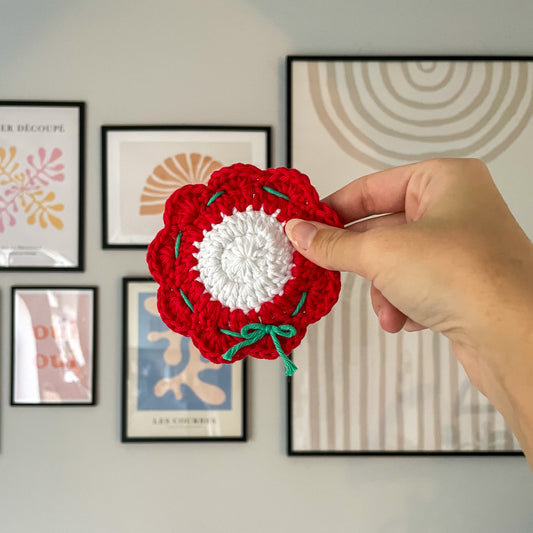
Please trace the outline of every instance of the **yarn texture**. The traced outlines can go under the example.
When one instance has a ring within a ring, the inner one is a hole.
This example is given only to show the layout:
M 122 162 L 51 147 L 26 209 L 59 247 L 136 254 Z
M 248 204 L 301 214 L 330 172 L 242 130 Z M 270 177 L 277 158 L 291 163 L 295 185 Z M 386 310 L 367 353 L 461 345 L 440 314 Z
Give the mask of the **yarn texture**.
M 254 166 L 238 163 L 214 172 L 207 184 L 186 185 L 176 190 L 167 200 L 163 217 L 164 227 L 148 247 L 147 260 L 150 271 L 158 285 L 158 308 L 162 319 L 170 329 L 190 338 L 203 356 L 215 363 L 230 363 L 248 356 L 267 359 L 282 358 L 286 366 L 286 374 L 291 375 L 296 368 L 288 356 L 301 341 L 309 325 L 328 313 L 336 302 L 340 291 L 340 273 L 320 268 L 307 260 L 293 248 L 284 231 L 285 224 L 291 217 L 318 221 L 342 228 L 335 212 L 320 200 L 308 177 L 294 169 L 281 168 L 261 170 Z

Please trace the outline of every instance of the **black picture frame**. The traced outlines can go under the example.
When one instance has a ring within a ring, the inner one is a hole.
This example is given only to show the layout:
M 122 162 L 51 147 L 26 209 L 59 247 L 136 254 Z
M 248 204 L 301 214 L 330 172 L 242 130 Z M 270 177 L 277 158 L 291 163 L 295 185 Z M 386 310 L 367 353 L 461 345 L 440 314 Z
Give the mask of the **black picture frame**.
M 301 106 L 298 111 L 301 115 L 307 111 L 308 115 L 317 112 L 317 93 L 320 98 L 326 93 L 325 90 L 320 96 L 316 90 L 310 97 L 311 91 L 310 87 L 312 83 L 317 83 L 316 70 L 312 73 L 314 77 L 309 72 L 305 81 L 308 85 L 305 90 L 300 90 L 303 86 L 302 75 L 297 79 L 295 72 L 296 68 L 301 68 L 304 63 L 315 64 L 321 63 L 322 68 L 320 82 L 330 90 L 337 74 L 333 70 L 333 62 L 347 70 L 346 64 L 356 62 L 363 64 L 387 62 L 393 64 L 415 62 L 427 62 L 428 70 L 433 68 L 431 64 L 442 62 L 453 62 L 464 64 L 471 62 L 497 62 L 501 63 L 514 62 L 523 67 L 524 63 L 533 63 L 533 56 L 496 56 L 492 55 L 482 56 L 475 56 L 467 55 L 461 56 L 453 55 L 431 56 L 427 55 L 405 56 L 387 56 L 323 55 L 292 55 L 286 57 L 286 99 L 287 113 L 286 117 L 287 147 L 287 166 L 294 166 L 305 172 L 309 172 L 312 182 L 314 177 L 323 175 L 322 169 L 313 174 L 316 169 L 312 161 L 306 169 L 306 160 L 305 153 L 313 150 L 311 141 L 302 139 L 297 128 L 302 128 L 303 121 L 296 125 L 299 119 L 296 115 L 297 104 Z M 498 449 L 494 448 L 488 449 L 478 444 L 470 449 L 457 448 L 453 449 L 431 449 L 417 446 L 415 441 L 415 446 L 401 449 L 388 449 L 384 447 L 377 447 L 367 446 L 358 448 L 352 445 L 344 448 L 338 445 L 339 440 L 337 435 L 332 439 L 330 434 L 325 439 L 323 435 L 318 438 L 316 434 L 318 430 L 314 430 L 316 435 L 312 438 L 302 438 L 301 429 L 303 425 L 296 420 L 303 417 L 302 413 L 308 416 L 309 410 L 317 414 L 318 402 L 323 401 L 317 398 L 319 392 L 310 385 L 308 394 L 309 398 L 302 398 L 301 392 L 297 392 L 297 380 L 303 379 L 301 368 L 305 365 L 313 365 L 315 360 L 307 357 L 307 353 L 304 361 L 298 365 L 301 370 L 288 380 L 287 409 L 287 453 L 291 456 L 353 456 L 362 455 L 427 456 L 492 456 L 496 455 L 507 456 L 523 456 L 516 441 L 509 445 L 509 449 Z M 345 98 L 344 102 L 349 101 L 347 97 L 347 89 L 343 85 L 341 96 L 336 95 L 336 100 L 328 101 L 325 95 L 320 103 L 326 102 L 325 106 L 329 105 L 329 110 L 322 106 L 320 110 L 324 116 L 315 119 L 315 124 L 321 123 L 325 131 L 328 126 L 332 130 L 336 128 L 338 123 L 332 119 L 327 126 L 323 126 L 336 112 L 340 117 L 341 113 L 339 106 L 340 99 Z M 491 405 L 486 405 L 477 397 L 479 393 L 472 387 L 471 391 L 463 386 L 464 395 L 472 394 L 472 398 L 476 397 L 476 407 L 471 407 L 478 410 L 476 416 L 486 415 L 488 421 L 486 426 L 492 426 L 494 432 L 494 420 L 500 416 Z M 321 410 L 322 416 L 321 423 L 329 428 L 336 426 L 331 422 L 333 418 L 333 408 L 331 404 L 339 401 L 345 402 L 349 395 L 335 398 L 330 392 L 326 408 Z M 453 400 L 450 417 L 458 416 L 459 412 L 462 407 L 459 400 Z M 345 114 L 339 122 L 339 130 L 342 126 L 353 127 L 355 115 L 349 115 L 353 125 L 349 125 Z M 381 169 L 377 167 L 372 170 L 368 170 L 360 173 L 352 169 L 350 179 Z M 508 427 L 499 431 L 504 432 L 507 445 L 514 439 Z M 455 427 L 453 422 L 451 429 L 452 439 L 455 443 L 455 437 L 459 432 L 457 419 Z M 337 142 L 336 146 L 337 154 L 347 150 L 346 145 Z M 327 162 L 323 164 L 329 164 L 331 160 L 327 154 L 325 150 L 319 155 Z M 490 429 L 485 428 L 481 429 L 478 421 L 478 433 L 485 431 L 489 435 L 486 439 L 490 440 Z M 293 357 L 298 362 L 298 354 L 302 352 L 300 347 L 294 351 Z M 527 98 L 531 98 L 531 84 L 527 85 Z M 309 405 L 309 399 L 313 396 L 314 407 L 306 410 Z M 450 351 L 450 356 L 451 366 L 457 362 Z M 323 140 L 328 136 L 323 134 L 320 138 L 320 145 L 324 147 Z M 345 363 L 341 363 L 345 372 L 351 367 Z M 334 184 L 329 183 L 333 187 L 338 188 L 346 183 Z M 463 371 L 450 368 L 450 374 Z M 322 352 L 322 356 L 329 358 L 331 353 Z M 423 357 L 423 349 L 420 349 L 417 357 Z M 310 131 L 310 123 L 306 123 L 306 132 Z M 346 434 L 348 425 L 344 422 L 344 433 Z M 335 175 L 335 170 L 330 168 L 331 172 L 327 175 Z M 365 377 L 358 378 L 361 383 L 365 383 Z M 389 166 L 394 166 L 400 163 L 389 162 Z M 434 345 L 438 344 L 435 336 L 432 340 Z M 305 103 L 302 105 L 302 93 L 305 97 Z M 318 337 L 313 337 L 311 342 L 315 342 Z M 358 405 L 354 405 L 353 410 L 359 409 Z M 325 317 L 325 321 L 336 319 Z M 332 374 L 329 366 L 326 372 Z M 500 425 L 505 426 L 502 418 Z M 320 357 L 321 353 L 317 351 L 316 355 Z M 421 342 L 419 346 L 427 346 Z M 322 80 L 328 80 L 329 85 Z M 316 109 L 313 109 L 310 103 L 314 105 Z M 330 145 L 335 146 L 333 140 Z M 387 356 L 394 357 L 394 353 Z M 358 147 L 361 152 L 365 150 Z M 456 393 L 461 391 L 458 387 Z M 353 279 L 350 283 L 354 286 Z M 401 338 L 397 343 L 402 343 Z M 379 358 L 379 353 L 374 357 Z M 419 420 L 421 415 L 417 414 Z M 472 157 L 479 157 L 477 154 Z M 365 127 L 357 125 L 355 127 Z M 329 190 L 325 193 L 333 192 Z M 334 447 L 330 444 L 334 442 Z M 314 144 L 315 149 L 316 153 L 316 144 Z M 380 417 L 384 416 L 381 412 Z M 368 293 L 368 287 L 365 288 Z M 499 445 L 501 447 L 501 438 Z M 526 66 L 531 69 L 530 65 Z M 304 409 L 300 408 L 305 405 Z
M 10 406 L 95 406 L 97 401 L 98 301 L 98 287 L 87 285 L 19 285 L 11 287 L 11 383 Z M 77 296 L 90 295 L 85 303 L 79 299 L 75 302 L 78 307 L 74 307 L 72 299 L 65 302 L 58 301 L 60 296 L 71 297 L 78 292 Z M 21 296 L 21 308 L 18 310 L 19 302 L 16 296 Z M 26 299 L 22 302 L 22 293 L 26 293 Z M 25 371 L 25 379 L 18 375 Z M 19 347 L 17 332 L 18 330 L 21 346 Z M 44 302 L 44 295 L 49 303 Z
M 202 154 L 200 162 L 186 160 L 187 164 L 198 165 L 194 180 L 198 181 L 198 173 L 202 174 L 202 182 L 208 178 L 210 172 L 206 172 L 212 162 L 223 166 L 235 162 L 231 144 L 235 145 L 247 139 L 251 150 L 258 152 L 250 160 L 240 161 L 270 168 L 271 162 L 271 126 L 263 125 L 176 125 L 102 125 L 101 136 L 102 211 L 103 215 L 102 236 L 102 249 L 145 249 L 157 232 L 165 198 L 181 185 L 172 181 L 166 185 L 159 183 L 157 192 L 153 193 L 153 186 L 146 182 L 156 169 L 163 167 L 166 161 L 183 156 L 190 157 L 189 153 L 173 154 L 178 148 L 169 153 L 168 142 L 178 146 L 182 143 L 184 151 L 190 143 L 196 143 L 195 150 L 199 150 L 197 144 L 227 144 L 228 148 L 220 147 L 216 148 L 221 154 Z M 122 158 L 120 164 L 126 165 L 135 158 L 138 164 L 134 165 L 136 171 L 128 173 L 128 190 L 133 190 L 134 195 L 132 202 L 118 203 L 121 197 L 120 180 L 119 160 L 115 152 L 127 149 L 127 144 L 138 143 L 151 143 L 151 150 L 159 150 L 159 158 L 152 153 L 147 154 L 136 146 L 130 149 L 131 156 Z M 151 190 L 151 194 L 159 195 L 155 213 L 144 213 L 148 222 L 137 219 L 137 208 L 149 210 L 153 205 L 143 205 L 142 197 L 145 190 Z M 123 218 L 130 218 L 133 225 L 137 224 L 137 231 L 144 231 L 142 235 L 122 229 Z M 158 142 L 162 145 L 161 150 L 152 146 Z M 122 215 L 121 210 L 128 210 L 128 214 Z M 122 232 L 122 235 L 111 235 Z M 143 164 L 146 170 L 143 174 Z M 122 144 L 119 136 L 123 137 Z M 140 139 L 153 139 L 148 141 Z
M 182 357 L 183 344 L 187 339 L 169 330 L 162 322 L 155 307 L 157 285 L 151 277 L 123 277 L 122 282 L 123 308 L 122 373 L 121 438 L 122 443 L 158 442 L 247 442 L 247 393 L 248 365 L 246 360 L 230 365 L 214 365 L 205 360 L 205 370 L 213 370 L 219 366 L 230 372 L 232 392 L 229 413 L 211 409 L 195 410 L 177 407 L 177 397 L 171 398 L 172 389 L 168 388 L 165 393 L 168 397 L 159 396 L 158 407 L 162 399 L 176 405 L 175 409 L 139 409 L 139 377 L 135 374 L 136 390 L 131 390 L 130 369 L 146 363 L 146 358 L 140 362 L 139 347 L 131 347 L 130 342 L 135 329 L 137 340 L 140 335 L 140 308 L 139 299 L 149 294 L 144 300 L 146 318 L 155 329 L 148 334 L 160 336 L 152 342 L 158 342 L 163 338 L 169 340 L 166 348 L 153 348 L 149 364 L 160 364 L 168 370 L 169 364 L 164 361 L 156 361 L 155 355 L 162 359 L 172 342 L 171 337 L 177 338 L 180 344 L 180 362 L 176 363 L 175 368 L 186 370 L 192 354 L 187 353 Z M 143 384 L 143 402 L 147 405 L 155 400 L 153 390 Z M 153 299 L 153 308 L 150 313 L 146 304 L 148 298 Z M 159 373 L 150 366 L 151 375 L 157 374 L 154 379 L 158 379 L 164 372 Z M 227 430 L 221 429 L 217 435 L 217 424 L 226 426 Z M 183 384 L 177 385 L 183 394 Z M 165 382 L 180 375 L 175 374 Z M 151 381 L 149 386 L 158 387 Z M 137 297 L 137 302 L 132 301 Z
M 0 265 L 0 271 L 84 271 L 85 201 L 85 124 L 86 102 L 77 101 L 0 100 L 0 147 L 4 150 L 5 160 L 8 164 L 0 174 L 2 191 L 0 197 L 2 225 L 8 230 L 0 232 L 0 256 L 5 256 Z M 68 229 L 73 235 L 69 238 L 56 236 L 56 248 L 47 249 L 42 243 L 42 235 L 36 235 L 34 228 L 41 225 L 37 231 L 50 231 L 54 225 L 54 231 Z M 27 158 L 40 157 L 41 161 L 34 165 L 15 158 L 12 148 L 32 151 Z M 66 160 L 68 169 L 74 170 L 78 175 L 74 182 L 77 188 L 65 180 L 63 172 Z M 56 200 L 56 190 L 50 189 L 52 185 L 59 187 L 58 202 L 64 201 L 66 197 L 72 196 L 72 204 L 58 203 L 43 208 L 44 200 L 49 204 Z M 30 228 L 16 234 L 24 215 Z M 32 211 L 30 203 L 34 202 L 36 195 L 41 195 L 36 203 L 41 209 Z M 20 184 L 21 177 L 30 181 L 30 186 Z M 14 189 L 7 193 L 11 199 L 16 195 L 15 200 L 7 200 L 6 190 L 10 187 Z M 66 116 L 70 110 L 75 111 L 75 118 Z M 56 110 L 57 116 L 47 112 Z M 72 229 L 75 220 L 78 229 Z M 22 192 L 14 192 L 18 187 Z M 16 146 L 20 141 L 23 146 Z M 18 179 L 13 179 L 15 173 Z M 48 264 L 54 261 L 58 264 Z M 4 211 L 8 219 L 4 218 Z

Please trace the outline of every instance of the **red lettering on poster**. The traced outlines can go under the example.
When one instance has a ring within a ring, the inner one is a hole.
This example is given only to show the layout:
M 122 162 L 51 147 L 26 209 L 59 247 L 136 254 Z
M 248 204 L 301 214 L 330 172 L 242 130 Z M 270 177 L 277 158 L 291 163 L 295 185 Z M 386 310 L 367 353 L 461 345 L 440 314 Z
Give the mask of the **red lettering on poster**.
M 56 339 L 67 338 L 71 337 L 76 334 L 77 330 L 77 325 L 76 321 L 71 321 L 66 322 L 66 321 L 58 325 L 53 326 L 37 325 L 33 327 L 34 335 L 37 340 L 43 340 L 49 337 Z
M 41 369 L 46 367 L 47 365 L 48 367 L 48 357 L 42 354 L 38 353 L 36 359 L 36 364 L 37 368 Z
M 36 364 L 37 368 L 41 369 L 45 368 L 50 364 L 52 368 L 65 368 L 72 369 L 79 368 L 74 357 L 67 362 L 61 359 L 60 355 L 57 354 L 49 356 L 39 353 L 36 358 Z
M 47 327 L 42 325 L 38 325 L 33 328 L 34 330 L 34 335 L 37 340 L 43 340 L 47 338 L 49 333 Z

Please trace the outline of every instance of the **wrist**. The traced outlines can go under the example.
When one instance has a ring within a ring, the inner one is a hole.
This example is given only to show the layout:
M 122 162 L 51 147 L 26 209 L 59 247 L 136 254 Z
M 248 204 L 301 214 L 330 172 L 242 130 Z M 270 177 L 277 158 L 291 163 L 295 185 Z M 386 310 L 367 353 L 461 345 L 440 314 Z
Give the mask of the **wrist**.
M 486 395 L 502 414 L 519 441 L 522 448 L 531 461 L 533 457 L 533 316 L 533 304 L 521 310 L 516 307 L 510 310 L 502 310 L 499 319 L 493 323 L 493 327 L 486 334 L 482 353 L 485 359 L 486 387 Z
M 515 271 L 514 276 L 488 276 L 484 279 L 483 273 L 463 292 L 463 327 L 459 328 L 461 332 L 457 340 L 463 355 L 460 359 L 474 385 L 488 398 L 501 413 L 519 441 L 530 462 L 533 462 L 533 281 L 529 272 L 533 272 L 533 264 L 527 273 Z

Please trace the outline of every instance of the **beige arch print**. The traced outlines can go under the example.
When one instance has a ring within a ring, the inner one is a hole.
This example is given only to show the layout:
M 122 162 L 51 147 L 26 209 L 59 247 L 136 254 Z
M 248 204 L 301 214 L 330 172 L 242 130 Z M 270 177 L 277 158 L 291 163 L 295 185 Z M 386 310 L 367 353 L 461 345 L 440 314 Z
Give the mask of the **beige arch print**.
M 433 92 L 446 87 L 451 80 L 456 69 L 455 63 L 449 63 L 448 68 L 446 74 L 441 81 L 433 85 L 424 85 L 417 82 L 413 78 L 411 73 L 407 62 L 401 62 L 401 69 L 407 82 L 414 88 L 421 91 Z
M 410 134 L 393 129 L 377 121 L 364 107 L 361 101 L 353 72 L 347 72 L 347 82 L 350 100 L 353 106 L 367 122 L 370 126 L 384 134 L 403 139 L 429 143 L 442 143 L 470 137 L 483 129 L 495 115 L 500 107 L 500 103 L 508 92 L 510 81 L 509 76 L 504 72 L 501 78 L 498 90 L 489 107 L 481 117 L 470 127 L 461 131 L 452 132 L 446 135 L 430 135 L 431 129 L 436 126 L 439 120 L 429 120 L 423 125 L 427 128 L 419 135 Z M 487 98 L 490 90 L 490 78 L 487 77 L 489 83 L 485 83 L 480 92 L 466 108 L 457 113 L 441 124 L 451 124 L 469 117 Z M 328 84 L 333 105 L 345 126 L 352 130 L 357 127 L 349 118 L 341 102 L 337 83 L 328 76 Z M 366 86 L 367 91 L 375 93 L 371 88 Z M 413 122 L 404 119 L 403 123 L 408 124 Z M 518 83 L 525 89 L 525 79 L 523 84 Z M 520 102 L 516 102 L 515 111 L 518 107 Z M 394 89 L 387 85 L 389 91 Z M 380 107 L 385 107 L 381 102 Z
M 373 168 L 379 169 L 391 164 L 386 158 L 391 159 L 399 164 L 416 160 L 427 159 L 436 155 L 443 156 L 466 157 L 471 156 L 475 153 L 488 162 L 507 149 L 523 130 L 527 124 L 533 111 L 533 93 L 528 82 L 530 78 L 527 65 L 522 63 L 518 64 L 518 81 L 515 92 L 510 102 L 502 112 L 498 120 L 482 137 L 466 146 L 459 149 L 412 153 L 402 153 L 384 148 L 381 144 L 372 139 L 354 124 L 350 122 L 342 105 L 334 95 L 338 94 L 337 79 L 329 79 L 325 87 L 320 81 L 318 64 L 314 62 L 308 64 L 308 77 L 310 93 L 314 108 L 320 121 L 337 145 L 350 156 Z M 528 104 L 525 112 L 504 139 L 496 146 L 485 153 L 478 154 L 513 118 L 525 97 Z M 345 136 L 334 121 L 339 119 L 354 137 L 355 143 Z M 330 99 L 336 115 L 329 115 L 325 101 L 326 97 Z M 378 155 L 371 155 L 364 150 L 369 149 L 375 151 Z
M 374 103 L 384 114 L 399 122 L 410 125 L 419 126 L 430 126 L 434 127 L 453 123 L 467 116 L 473 112 L 484 103 L 489 94 L 491 85 L 490 81 L 492 76 L 492 65 L 488 64 L 484 71 L 484 78 L 477 93 L 466 107 L 455 113 L 442 118 L 415 119 L 398 114 L 384 104 L 378 96 L 371 81 L 368 65 L 364 64 L 361 67 L 363 86 Z M 466 66 L 465 76 L 458 90 L 448 99 L 440 103 L 438 109 L 442 110 L 455 104 L 468 88 L 472 80 L 473 66 L 470 61 Z M 346 71 L 347 83 L 351 90 L 356 91 L 356 84 L 354 71 L 347 66 Z

